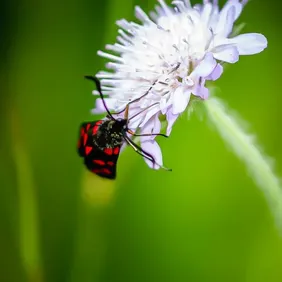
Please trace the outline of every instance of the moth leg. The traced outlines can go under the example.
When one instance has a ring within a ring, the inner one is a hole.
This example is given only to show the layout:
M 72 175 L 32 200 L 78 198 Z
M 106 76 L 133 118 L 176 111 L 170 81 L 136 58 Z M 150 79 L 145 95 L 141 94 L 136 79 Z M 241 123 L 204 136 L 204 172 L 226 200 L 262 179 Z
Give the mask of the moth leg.
M 131 140 L 124 134 L 124 138 L 129 145 L 139 154 L 150 161 L 154 164 L 158 165 L 160 167 L 168 171 L 172 171 L 172 169 L 167 168 L 157 163 L 152 155 L 143 150 L 143 149 Z
M 133 136 L 140 136 L 138 137 L 142 136 L 140 137 L 145 136 L 160 136 L 168 138 L 170 136 L 168 136 L 164 134 L 158 133 L 159 134 L 155 133 L 151 133 L 141 134 L 136 134 L 131 130 L 126 131 Z
M 143 151 L 140 147 L 140 150 L 137 145 L 127 137 L 125 137 L 126 142 L 139 154 L 149 160 L 153 163 L 156 163 L 153 157 L 152 155 L 151 157 L 151 155 L 147 153 L 145 154 L 141 151 Z
M 128 121 L 129 108 L 129 104 L 127 104 L 125 110 L 124 119 L 128 120 L 127 121 L 127 125 L 128 123 L 129 119 Z

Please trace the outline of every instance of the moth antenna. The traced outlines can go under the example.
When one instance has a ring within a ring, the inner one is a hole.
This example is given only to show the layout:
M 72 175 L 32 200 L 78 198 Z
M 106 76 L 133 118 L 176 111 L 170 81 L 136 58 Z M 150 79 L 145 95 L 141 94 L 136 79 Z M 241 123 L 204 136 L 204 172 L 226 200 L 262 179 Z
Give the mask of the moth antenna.
M 118 112 L 113 113 L 115 114 L 120 114 L 124 112 L 129 106 L 131 104 L 135 103 L 139 101 L 149 94 L 152 89 L 158 81 L 159 80 L 155 80 L 148 90 L 142 95 L 139 97 L 133 100 L 129 101 L 125 108 L 122 110 Z
M 109 110 L 104 99 L 104 96 L 101 89 L 101 84 L 98 78 L 94 76 L 90 76 L 86 75 L 88 76 L 83 76 L 87 79 L 93 81 L 96 85 L 97 89 L 102 100 L 102 102 L 107 112 L 109 117 L 114 120 L 116 120 L 112 115 Z
M 163 83 L 158 79 L 156 79 L 151 85 L 149 88 L 144 94 L 137 98 L 128 102 L 127 107 L 131 104 L 135 103 L 139 101 L 148 95 L 156 84 L 159 83 Z M 167 74 L 170 74 L 175 71 L 180 67 L 180 63 L 175 64 L 177 65 Z M 115 114 L 120 114 L 126 110 L 126 108 L 118 112 L 114 113 Z
M 146 108 L 145 108 L 136 114 L 132 116 L 128 119 L 128 122 L 145 111 L 159 104 L 159 102 L 155 102 L 157 103 L 152 104 Z

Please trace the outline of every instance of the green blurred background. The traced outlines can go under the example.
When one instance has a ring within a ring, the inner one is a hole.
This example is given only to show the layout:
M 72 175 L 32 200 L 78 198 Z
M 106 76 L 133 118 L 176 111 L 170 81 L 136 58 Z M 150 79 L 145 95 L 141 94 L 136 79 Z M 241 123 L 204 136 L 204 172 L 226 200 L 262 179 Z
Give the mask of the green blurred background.
M 0 86 L 0 130 L 0 281 L 7 282 L 91 282 L 157 282 L 207 282 L 274 282 L 282 281 L 282 244 L 263 195 L 246 172 L 245 167 L 224 144 L 205 116 L 193 115 L 189 121 L 185 114 L 177 122 L 168 141 L 159 139 L 163 152 L 165 165 L 174 168 L 172 173 L 150 170 L 141 157 L 129 148 L 120 156 L 117 182 L 102 180 L 86 172 L 76 152 L 78 128 L 82 121 L 100 118 L 89 115 L 94 103 L 93 86 L 83 79 L 84 74 L 94 74 L 104 67 L 105 61 L 96 55 L 97 49 L 103 49 L 105 44 L 114 42 L 117 31 L 114 21 L 121 18 L 134 19 L 133 7 L 138 4 L 148 11 L 153 8 L 156 0 L 86 0 L 54 1 L 7 0 L 1 2 L 0 15 Z M 261 32 L 268 38 L 269 46 L 262 54 L 241 58 L 239 63 L 229 67 L 216 85 L 222 89 L 218 94 L 250 124 L 250 130 L 256 134 L 266 153 L 276 159 L 276 172 L 281 176 L 282 166 L 281 125 L 282 121 L 281 108 L 282 102 L 280 77 L 281 21 L 281 2 L 257 0 L 249 2 L 239 21 L 248 23 L 242 32 Z

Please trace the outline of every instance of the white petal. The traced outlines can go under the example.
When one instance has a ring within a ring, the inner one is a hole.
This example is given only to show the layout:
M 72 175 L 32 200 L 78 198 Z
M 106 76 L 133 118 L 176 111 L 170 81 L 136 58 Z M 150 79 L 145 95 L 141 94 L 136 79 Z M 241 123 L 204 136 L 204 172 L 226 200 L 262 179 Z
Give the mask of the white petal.
M 154 128 L 154 117 L 151 117 L 141 129 L 141 133 L 139 134 L 151 134 Z M 144 142 L 148 140 L 151 140 L 151 136 L 141 136 L 140 138 L 141 142 Z
M 236 47 L 233 46 L 229 44 L 225 44 L 227 45 L 222 45 L 215 47 L 212 51 L 215 59 L 230 63 L 234 63 L 238 61 L 239 59 L 239 53 Z
M 140 125 L 140 127 L 142 127 L 147 123 L 150 118 L 160 111 L 159 105 L 155 105 L 155 106 L 149 109 L 146 114 L 144 119 Z
M 208 25 L 208 27 L 212 29 L 214 31 L 216 28 L 218 20 L 219 10 L 218 6 L 214 4 L 213 7 L 213 8 L 210 18 Z
M 205 24 L 209 24 L 208 23 L 210 19 L 213 7 L 211 3 L 205 3 L 205 4 L 201 13 L 201 18 L 202 22 L 204 22 Z
M 158 134 L 159 134 L 161 130 L 161 121 L 159 120 L 159 116 L 157 115 L 155 115 L 154 121 L 154 125 L 153 132 L 151 133 Z M 152 136 L 152 140 L 153 139 L 156 137 Z
M 155 140 L 151 140 L 153 141 L 149 141 L 141 142 L 141 146 L 144 151 L 152 156 L 155 162 L 155 163 L 151 161 L 146 158 L 144 158 L 149 167 L 155 169 L 159 169 L 160 167 L 159 165 L 164 165 L 163 164 L 162 155 L 161 150 L 158 144 Z M 158 165 L 156 164 L 160 164 Z
M 168 106 L 169 106 L 166 100 L 167 99 L 162 98 L 164 99 L 161 99 L 160 104 L 160 109 L 162 114 L 165 114 Z
M 163 1 L 165 0 L 158 0 L 163 10 L 167 16 L 173 15 L 172 14 L 171 8 Z
M 229 10 L 226 17 L 226 21 L 224 26 L 222 30 L 222 35 L 227 37 L 232 32 L 233 26 L 235 19 L 236 10 L 234 6 L 232 6 Z
M 238 18 L 241 13 L 242 9 L 242 4 L 237 0 L 229 0 L 225 5 L 221 11 L 220 10 L 219 18 L 215 32 L 217 34 L 224 33 L 225 28 L 226 24 L 228 21 L 228 14 L 230 10 L 230 9 L 234 9 L 234 14 L 233 23 Z
M 144 115 L 140 114 L 137 113 L 140 113 L 140 109 L 139 107 L 137 108 L 130 107 L 129 112 L 129 128 L 133 130 L 137 130 L 136 129 L 140 124 L 143 120 L 145 116 L 145 112 Z M 136 115 L 138 115 L 135 118 L 131 119 L 131 118 Z
M 183 87 L 178 87 L 175 91 L 173 95 L 173 105 L 172 110 L 173 114 L 179 114 L 183 112 L 186 108 L 190 99 L 191 92 L 187 91 L 184 91 Z
M 193 94 L 200 97 L 205 100 L 209 97 L 209 89 L 202 85 L 203 86 L 198 86 L 198 87 Z
M 167 121 L 168 123 L 166 133 L 169 136 L 171 134 L 172 128 L 175 122 L 179 116 L 178 114 L 176 115 L 173 114 L 171 110 L 169 110 L 166 115 Z
M 242 2 L 241 2 L 238 0 L 228 0 L 230 1 L 226 3 L 226 5 L 227 7 L 230 2 L 230 6 L 236 7 L 235 8 L 235 22 L 238 19 L 242 11 L 243 7 Z
M 191 74 L 192 78 L 195 75 L 202 77 L 206 77 L 206 76 L 210 75 L 216 66 L 217 63 L 216 60 L 214 60 L 213 54 L 209 52 L 210 53 L 207 53 L 203 60 L 200 63 L 194 70 Z
M 158 115 L 155 115 L 143 126 L 141 130 L 141 134 L 159 134 L 161 129 L 161 123 L 159 119 Z M 157 136 L 153 135 L 151 136 L 142 136 L 141 138 L 141 142 L 144 142 L 148 140 L 152 140 Z
M 203 99 L 207 99 L 209 96 L 209 89 L 205 87 L 205 81 L 207 80 L 203 79 L 198 84 L 197 86 L 192 93 L 197 96 L 201 97 Z
M 148 16 L 141 8 L 142 7 L 136 6 L 135 9 L 135 14 L 138 19 L 144 23 L 149 22 L 147 21 L 151 21 L 150 20 Z
M 264 50 L 267 46 L 267 39 L 262 34 L 254 33 L 250 33 L 246 34 L 242 34 L 230 39 L 229 42 L 235 44 L 239 52 L 240 55 L 250 55 L 259 53 Z
M 212 73 L 207 77 L 206 78 L 207 80 L 211 80 L 214 81 L 218 79 L 222 74 L 223 73 L 223 69 L 222 65 L 218 63 Z

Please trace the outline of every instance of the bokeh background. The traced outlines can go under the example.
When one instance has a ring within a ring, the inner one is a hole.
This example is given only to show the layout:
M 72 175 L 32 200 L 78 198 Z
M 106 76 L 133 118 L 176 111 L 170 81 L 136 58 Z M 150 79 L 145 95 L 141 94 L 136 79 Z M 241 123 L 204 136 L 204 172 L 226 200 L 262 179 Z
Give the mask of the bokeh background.
M 105 61 L 96 55 L 96 51 L 103 48 L 106 43 L 114 43 L 117 30 L 114 21 L 121 18 L 134 19 L 133 7 L 138 4 L 148 11 L 153 8 L 156 0 L 83 0 L 55 1 L 1 0 L 0 17 L 0 89 L 0 281 L 7 282 L 145 282 L 188 282 L 282 282 L 282 243 L 263 195 L 248 175 L 244 166 L 225 145 L 204 114 L 193 114 L 189 121 L 185 114 L 177 122 L 169 139 L 160 140 L 166 166 L 174 168 L 172 173 L 150 170 L 141 157 L 129 148 L 120 156 L 117 181 L 103 180 L 86 172 L 76 152 L 78 128 L 82 121 L 99 119 L 89 113 L 94 104 L 93 85 L 82 78 L 86 74 L 94 74 L 104 67 Z M 247 5 L 239 21 L 248 23 L 243 32 L 261 32 L 268 38 L 269 46 L 262 54 L 241 58 L 239 63 L 229 67 L 216 85 L 220 88 L 218 95 L 249 124 L 250 131 L 255 132 L 265 152 L 276 160 L 275 168 L 278 175 L 282 175 L 281 116 L 281 43 L 281 2 L 256 0 Z

